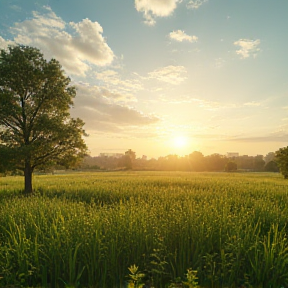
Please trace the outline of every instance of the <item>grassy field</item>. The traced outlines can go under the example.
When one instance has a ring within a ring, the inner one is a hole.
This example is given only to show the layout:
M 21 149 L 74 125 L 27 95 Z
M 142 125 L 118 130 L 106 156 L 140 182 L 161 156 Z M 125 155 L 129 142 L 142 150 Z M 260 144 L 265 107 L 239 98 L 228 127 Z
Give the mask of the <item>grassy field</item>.
M 288 242 L 287 238 L 288 200 L 288 183 L 278 174 L 252 173 L 130 172 L 113 172 L 109 173 L 79 173 L 64 175 L 33 176 L 35 194 L 31 197 L 23 197 L 19 192 L 23 187 L 23 177 L 0 177 L 0 287 L 93 287 L 106 288 L 127 287 L 131 271 L 128 270 L 134 263 L 145 276 L 142 280 L 155 288 L 168 287 L 182 287 L 180 282 L 185 280 L 188 268 L 192 269 L 198 278 L 190 287 L 195 287 L 197 282 L 202 287 L 288 287 Z

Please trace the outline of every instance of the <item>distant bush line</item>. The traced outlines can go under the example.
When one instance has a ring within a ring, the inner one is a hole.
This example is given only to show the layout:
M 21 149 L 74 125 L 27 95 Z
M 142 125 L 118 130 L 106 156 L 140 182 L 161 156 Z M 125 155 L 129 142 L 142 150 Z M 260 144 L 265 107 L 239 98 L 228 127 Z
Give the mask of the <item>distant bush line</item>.
M 270 172 L 280 172 L 277 164 L 274 160 L 275 155 L 274 152 L 270 152 L 264 157 L 263 155 L 251 156 L 246 155 L 235 157 L 228 157 L 224 155 L 216 154 L 205 156 L 200 152 L 196 151 L 186 156 L 170 155 L 163 157 L 148 159 L 144 156 L 137 158 L 134 151 L 133 157 L 126 156 L 128 151 L 122 157 L 118 155 L 113 156 L 102 155 L 94 157 L 90 156 L 86 156 L 83 160 L 80 166 L 81 169 L 95 170 L 125 170 L 129 169 L 138 170 L 163 171 L 189 171 L 198 172 L 211 171 L 215 172 L 220 171 L 244 171 L 263 172 L 261 171 Z

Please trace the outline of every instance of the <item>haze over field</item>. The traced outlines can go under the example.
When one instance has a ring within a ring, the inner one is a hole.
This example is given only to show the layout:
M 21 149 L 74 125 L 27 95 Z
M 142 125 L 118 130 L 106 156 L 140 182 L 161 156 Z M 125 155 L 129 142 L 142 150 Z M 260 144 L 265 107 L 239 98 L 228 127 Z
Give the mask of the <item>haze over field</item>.
M 152 157 L 174 154 L 185 155 L 197 150 L 205 154 L 233 152 L 252 155 L 266 154 L 288 144 L 288 59 L 287 52 L 288 2 L 261 0 L 248 1 L 208 0 L 138 0 L 131 1 L 107 0 L 103 1 L 87 0 L 83 1 L 69 0 L 0 0 L 0 49 L 14 43 L 39 47 L 48 59 L 53 57 L 60 61 L 78 91 L 72 116 L 82 118 L 86 123 L 85 128 L 89 136 L 86 141 L 92 154 L 124 152 L 129 148 L 133 149 L 139 156 L 143 154 Z

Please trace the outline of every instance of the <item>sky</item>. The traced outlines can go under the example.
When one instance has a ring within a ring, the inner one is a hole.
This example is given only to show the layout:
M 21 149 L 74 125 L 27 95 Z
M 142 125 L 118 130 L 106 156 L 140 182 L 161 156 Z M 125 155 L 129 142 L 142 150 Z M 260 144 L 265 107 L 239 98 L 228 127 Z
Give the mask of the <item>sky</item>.
M 156 158 L 170 154 L 187 155 L 197 150 L 206 155 L 217 153 L 237 152 L 241 155 L 266 155 L 288 145 L 288 0 L 280 0 L 101 0 L 0 0 L 0 48 L 5 49 L 8 45 L 21 44 L 39 48 L 47 59 L 55 58 L 60 62 L 66 74 L 77 89 L 77 93 L 71 113 L 72 117 L 84 119 L 86 132 L 90 135 L 85 139 L 92 157 L 101 153 L 122 153 L 131 148 L 138 157 Z

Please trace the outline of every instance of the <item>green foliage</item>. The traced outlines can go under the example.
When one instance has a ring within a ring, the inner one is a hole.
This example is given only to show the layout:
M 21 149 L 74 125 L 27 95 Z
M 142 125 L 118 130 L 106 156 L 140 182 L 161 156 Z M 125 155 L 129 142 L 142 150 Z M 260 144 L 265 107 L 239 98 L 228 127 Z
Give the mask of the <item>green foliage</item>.
M 73 99 L 76 94 L 75 87 L 70 85 L 70 79 L 66 77 L 58 61 L 54 59 L 47 61 L 38 49 L 25 46 L 10 46 L 7 51 L 2 49 L 0 53 L 0 149 L 1 162 L 5 164 L 9 163 L 8 169 L 16 168 L 25 171 L 25 189 L 32 190 L 31 177 L 33 170 L 37 167 L 43 169 L 57 164 L 67 166 L 75 165 L 80 158 L 86 153 L 86 146 L 82 138 L 85 134 L 82 119 L 71 119 L 69 111 L 73 104 Z
M 225 166 L 225 171 L 228 172 L 236 171 L 237 169 L 237 164 L 235 162 L 231 161 L 229 161 Z
M 265 162 L 262 155 L 258 155 L 254 157 L 253 161 L 254 163 L 253 162 L 254 170 L 257 171 L 263 171 L 265 164 Z
M 124 156 L 119 160 L 118 165 L 120 167 L 125 167 L 127 169 L 131 169 L 133 168 L 133 164 L 135 160 L 136 156 L 136 153 L 130 149 L 126 151 Z
M 275 160 L 278 166 L 281 173 L 284 177 L 286 180 L 288 177 L 288 145 L 287 147 L 281 148 L 277 151 L 276 150 Z
M 181 279 L 179 276 L 176 280 L 176 282 L 171 283 L 169 286 L 169 288 L 178 288 L 182 287 L 191 288 L 198 288 L 198 282 L 197 271 L 190 268 L 187 271 L 186 275 L 185 273 L 186 279 L 185 281 L 181 281 Z
M 78 287 L 123 288 L 127 282 L 127 267 L 131 268 L 128 274 L 139 277 L 131 279 L 130 285 L 134 285 L 159 288 L 167 287 L 168 283 L 173 283 L 174 287 L 256 287 L 271 288 L 288 287 L 287 265 L 288 261 L 287 221 L 288 183 L 280 175 L 273 173 L 210 173 L 132 172 L 78 173 L 64 175 L 34 175 L 35 194 L 28 200 L 18 193 L 21 188 L 21 177 L 0 177 L 0 287 L 47 287 L 51 288 Z M 137 263 L 138 267 L 130 263 Z
M 276 162 L 272 160 L 273 161 L 269 161 L 266 165 L 265 164 L 264 171 L 269 172 L 279 172 L 279 170 L 278 166 Z
M 138 271 L 138 266 L 136 266 L 135 264 L 128 267 L 129 273 L 130 271 L 129 277 L 130 279 L 128 283 L 128 288 L 141 288 L 145 285 L 142 283 L 142 279 L 146 276 L 143 273 Z
M 188 156 L 189 162 L 189 168 L 193 171 L 204 171 L 205 169 L 204 156 L 201 152 L 197 151 L 195 151 Z
M 197 279 L 198 279 L 197 275 L 197 271 L 196 270 L 188 269 L 187 272 L 186 276 L 187 280 L 184 284 L 185 285 L 189 288 L 196 288 L 198 287 L 198 283 Z

